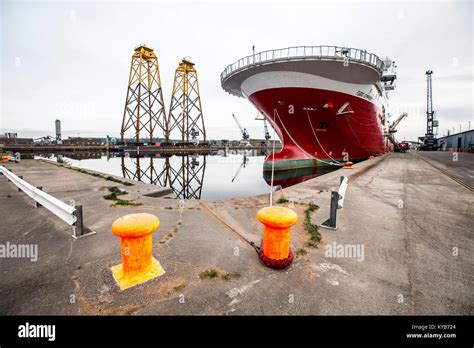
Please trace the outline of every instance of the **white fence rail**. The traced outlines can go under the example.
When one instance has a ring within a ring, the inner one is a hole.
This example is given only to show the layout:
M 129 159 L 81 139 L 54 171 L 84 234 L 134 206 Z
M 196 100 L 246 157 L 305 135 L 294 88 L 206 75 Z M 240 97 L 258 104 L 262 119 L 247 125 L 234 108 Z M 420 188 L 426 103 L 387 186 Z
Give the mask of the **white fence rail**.
M 0 173 L 4 175 L 7 179 L 17 186 L 17 187 L 41 206 L 47 209 L 68 224 L 74 227 L 74 237 L 82 236 L 84 234 L 84 230 L 82 218 L 82 206 L 72 206 L 67 204 L 25 181 L 3 166 L 0 166 Z
M 339 195 L 338 200 L 338 209 L 342 209 L 343 207 L 343 206 L 345 195 L 346 190 L 348 186 L 348 178 L 346 177 L 342 177 L 340 185 L 338 192 Z
M 336 46 L 326 46 L 299 46 L 270 50 L 257 53 L 241 58 L 236 62 L 227 66 L 221 74 L 221 83 L 230 76 L 239 71 L 251 66 L 264 64 L 281 61 L 287 61 L 303 59 L 312 60 L 338 60 L 342 61 L 346 60 L 363 64 L 373 67 L 381 76 L 385 65 L 382 60 L 376 55 L 360 49 Z

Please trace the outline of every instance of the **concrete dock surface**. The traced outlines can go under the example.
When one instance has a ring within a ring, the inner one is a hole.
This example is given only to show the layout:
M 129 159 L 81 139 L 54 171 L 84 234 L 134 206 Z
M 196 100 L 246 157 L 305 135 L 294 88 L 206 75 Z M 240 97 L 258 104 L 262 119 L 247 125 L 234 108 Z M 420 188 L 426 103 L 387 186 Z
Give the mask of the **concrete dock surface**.
M 52 164 L 34 160 L 3 164 L 25 180 L 65 202 L 72 200 L 83 206 L 85 224 L 97 234 L 78 239 L 71 238 L 72 228 L 44 208 L 35 208 L 32 200 L 0 175 L 0 244 L 38 244 L 38 260 L 10 258 L 0 259 L 0 314 L 14 315 L 53 314 L 113 315 L 118 314 L 267 315 L 394 314 L 398 315 L 447 314 L 473 315 L 474 311 L 474 207 L 474 194 L 466 185 L 473 185 L 474 154 L 460 153 L 457 162 L 452 164 L 452 153 L 394 153 L 356 164 L 353 169 L 341 169 L 274 193 L 274 202 L 284 196 L 299 216 L 299 220 L 292 230 L 292 249 L 297 255 L 290 268 L 280 271 L 267 268 L 260 261 L 252 243 L 259 245 L 262 237 L 262 227 L 255 217 L 259 209 L 269 205 L 269 195 L 218 201 L 186 201 L 183 210 L 172 194 L 155 186 L 139 183 L 129 186 Z M 165 275 L 121 292 L 112 276 L 110 267 L 121 263 L 119 239 L 110 232 L 114 220 L 124 215 L 137 212 L 147 212 L 157 216 L 162 224 L 153 235 L 153 254 L 166 271 Z M 329 217 L 330 191 L 337 190 L 340 175 L 348 176 L 349 182 L 343 209 L 338 211 L 337 230 L 320 229 L 323 239 L 317 249 L 306 246 L 309 236 L 303 227 L 304 213 L 310 201 L 321 207 L 312 214 L 312 221 L 318 225 Z M 104 199 L 109 187 L 117 187 L 129 193 L 122 198 L 143 204 L 139 206 L 114 206 L 112 201 Z M 212 279 L 200 279 L 199 273 L 214 268 L 223 276 Z M 337 253 L 341 246 L 358 253 Z

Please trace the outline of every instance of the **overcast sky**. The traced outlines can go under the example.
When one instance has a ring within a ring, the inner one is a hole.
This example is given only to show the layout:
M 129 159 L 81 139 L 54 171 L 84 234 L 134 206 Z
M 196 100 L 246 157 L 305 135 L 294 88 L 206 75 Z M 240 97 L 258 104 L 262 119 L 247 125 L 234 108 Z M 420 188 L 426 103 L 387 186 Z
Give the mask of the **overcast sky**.
M 156 3 L 146 2 L 1 2 L 1 102 L 0 131 L 17 130 L 20 136 L 53 135 L 55 118 L 62 119 L 63 135 L 100 136 L 119 135 L 125 100 L 131 56 L 135 47 L 143 42 L 154 48 L 158 56 L 165 104 L 168 111 L 175 68 L 182 57 L 189 56 L 194 60 L 198 71 L 202 105 L 209 139 L 241 137 L 230 114 L 235 113 L 253 137 L 263 137 L 262 122 L 255 121 L 256 111 L 247 100 L 229 95 L 220 88 L 220 74 L 227 65 L 251 53 L 252 45 L 259 51 L 298 45 L 339 45 L 365 49 L 382 57 L 389 56 L 398 66 L 397 89 L 391 93 L 392 116 L 407 110 L 409 116 L 399 126 L 398 138 L 413 140 L 425 133 L 426 91 L 425 70 L 432 69 L 434 106 L 440 125 L 439 133 L 468 128 L 468 121 L 473 119 L 473 6 L 471 1 L 413 2 L 357 2 L 353 1 L 296 2 L 193 2 Z

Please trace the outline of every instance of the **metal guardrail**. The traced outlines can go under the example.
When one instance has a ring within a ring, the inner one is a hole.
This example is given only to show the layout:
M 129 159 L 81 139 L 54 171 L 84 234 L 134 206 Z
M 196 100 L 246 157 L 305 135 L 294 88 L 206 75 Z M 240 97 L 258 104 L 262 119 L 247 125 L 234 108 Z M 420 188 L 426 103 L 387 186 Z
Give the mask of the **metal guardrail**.
M 75 206 L 69 205 L 43 191 L 39 188 L 33 186 L 3 166 L 0 166 L 0 173 L 4 175 L 7 179 L 13 183 L 22 191 L 36 202 L 36 207 L 41 206 L 47 209 L 68 224 L 73 227 L 73 236 L 77 238 L 86 234 L 86 230 L 83 225 L 82 210 L 82 206 Z
M 343 206 L 345 195 L 348 185 L 348 178 L 344 176 L 340 176 L 340 186 L 338 191 L 331 191 L 330 217 L 319 226 L 321 227 L 336 230 L 337 228 L 337 210 L 343 208 Z
M 253 54 L 240 59 L 236 62 L 227 66 L 221 74 L 221 83 L 230 76 L 251 66 L 261 65 L 276 62 L 298 60 L 333 60 L 355 62 L 365 64 L 372 67 L 377 70 L 381 77 L 384 67 L 383 61 L 376 55 L 360 49 L 335 46 L 326 46 L 297 46 L 280 49 L 269 50 Z

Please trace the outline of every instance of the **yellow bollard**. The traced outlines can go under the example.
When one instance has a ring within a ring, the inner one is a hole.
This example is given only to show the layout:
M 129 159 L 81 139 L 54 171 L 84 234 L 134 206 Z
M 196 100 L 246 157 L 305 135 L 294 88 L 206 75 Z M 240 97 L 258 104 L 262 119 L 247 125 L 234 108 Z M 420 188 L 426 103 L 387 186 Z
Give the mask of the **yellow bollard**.
M 284 207 L 274 206 L 262 208 L 257 215 L 258 220 L 264 225 L 264 232 L 262 244 L 259 252 L 259 256 L 263 263 L 269 267 L 281 269 L 285 268 L 291 264 L 294 258 L 294 256 L 290 248 L 290 229 L 298 220 L 297 214 L 292 210 Z
M 344 167 L 342 168 L 347 169 L 352 169 L 352 167 L 353 163 L 351 162 L 345 162 L 344 165 Z
M 116 220 L 112 225 L 112 233 L 121 238 L 121 246 L 122 264 L 111 267 L 112 273 L 120 288 L 122 290 L 132 287 L 164 274 L 165 272 L 161 265 L 152 255 L 152 233 L 156 231 L 160 225 L 159 219 L 155 215 L 144 213 L 126 215 Z

